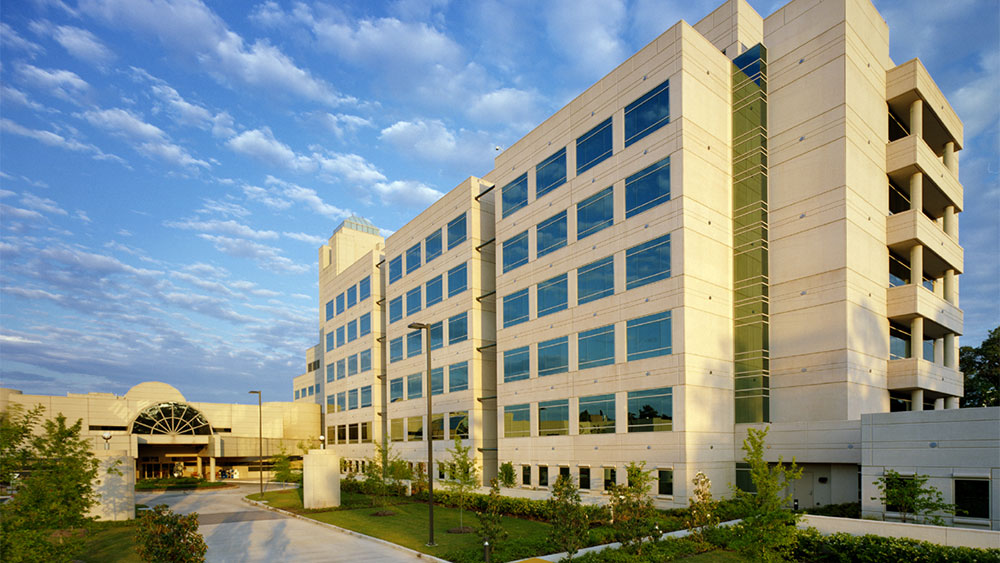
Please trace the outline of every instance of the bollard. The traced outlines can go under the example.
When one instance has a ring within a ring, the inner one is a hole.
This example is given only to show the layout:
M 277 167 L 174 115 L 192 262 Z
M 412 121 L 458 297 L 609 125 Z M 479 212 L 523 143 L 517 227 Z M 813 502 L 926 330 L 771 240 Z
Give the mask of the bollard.
M 491 559 L 491 547 L 489 541 L 484 541 L 484 559 L 486 563 L 490 563 Z

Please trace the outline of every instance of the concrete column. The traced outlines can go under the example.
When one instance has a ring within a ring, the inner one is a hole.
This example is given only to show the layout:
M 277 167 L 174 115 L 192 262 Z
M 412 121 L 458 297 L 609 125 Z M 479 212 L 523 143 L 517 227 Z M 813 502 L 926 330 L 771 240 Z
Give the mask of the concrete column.
M 938 365 L 943 365 L 944 343 L 943 338 L 939 338 L 934 340 L 934 355 L 933 362 Z
M 934 410 L 944 410 L 945 406 L 945 402 L 944 398 L 938 398 L 934 400 Z
M 204 477 L 203 470 L 202 456 L 197 456 L 196 459 L 196 467 L 197 475 L 200 479 Z
M 956 357 L 955 350 L 956 347 L 955 342 L 955 335 L 952 333 L 947 333 L 944 338 L 944 366 L 950 368 L 957 368 L 955 357 Z
M 945 144 L 943 154 L 943 163 L 949 170 L 957 175 L 958 174 L 956 154 L 954 148 L 954 142 L 950 141 Z
M 910 260 L 911 278 L 910 283 L 917 285 L 922 285 L 923 279 L 923 246 L 918 244 L 913 246 L 910 250 Z
M 924 318 L 918 316 L 911 321 L 911 358 L 918 360 L 923 359 L 923 338 L 924 328 L 923 324 Z
M 923 102 L 920 98 L 910 104 L 910 134 L 923 138 L 922 133 Z
M 960 405 L 959 397 L 953 396 L 948 396 L 945 401 L 945 409 L 958 409 Z
M 216 471 L 215 457 L 209 457 L 209 482 L 216 482 Z
M 922 212 L 922 200 L 923 196 L 922 181 L 923 176 L 921 172 L 917 172 L 911 175 L 909 183 L 910 201 L 910 209 L 918 212 Z
M 340 476 L 340 459 L 333 450 L 318 450 L 311 450 L 303 458 L 303 504 L 305 509 L 318 508 L 338 507 L 341 503 Z
M 924 391 L 921 389 L 915 389 L 911 391 L 911 410 L 916 411 L 923 411 L 923 401 Z
M 136 477 L 134 460 L 127 450 L 99 450 L 95 452 L 99 460 L 98 474 L 93 483 L 93 489 L 96 494 L 97 502 L 91 507 L 88 515 L 93 516 L 100 520 L 129 520 L 134 518 L 135 510 L 135 493 L 134 489 Z
M 955 212 L 955 207 L 952 205 L 948 205 L 945 209 L 943 217 L 943 231 L 950 236 L 957 238 L 958 236 L 957 214 Z
M 954 269 L 948 269 L 945 273 L 943 284 L 943 298 L 950 303 L 957 306 L 955 299 L 956 294 L 955 287 L 955 273 Z

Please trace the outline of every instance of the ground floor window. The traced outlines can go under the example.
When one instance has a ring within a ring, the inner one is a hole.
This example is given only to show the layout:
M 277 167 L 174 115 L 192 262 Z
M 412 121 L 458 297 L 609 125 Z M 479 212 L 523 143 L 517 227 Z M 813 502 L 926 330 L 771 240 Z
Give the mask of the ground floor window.
M 954 502 L 956 509 L 956 516 L 970 518 L 981 518 L 986 519 L 990 518 L 990 481 L 986 479 L 954 479 Z
M 548 487 L 548 466 L 539 466 L 539 487 Z
M 531 486 L 531 467 L 525 464 L 522 468 L 522 485 L 527 486 Z
M 589 490 L 591 488 L 590 479 L 590 467 L 580 467 L 579 470 L 579 489 Z
M 604 490 L 610 490 L 616 483 L 616 468 L 612 467 L 604 467 Z
M 673 471 L 661 469 L 662 470 L 658 470 L 658 495 L 671 496 L 673 495 Z

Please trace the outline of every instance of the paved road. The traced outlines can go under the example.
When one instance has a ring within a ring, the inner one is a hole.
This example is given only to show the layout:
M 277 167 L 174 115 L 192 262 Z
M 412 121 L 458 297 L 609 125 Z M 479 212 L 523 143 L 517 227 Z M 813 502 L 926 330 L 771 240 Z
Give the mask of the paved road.
M 249 505 L 241 500 L 243 496 L 257 491 L 257 483 L 242 485 L 238 488 L 212 491 L 154 493 L 136 493 L 136 502 L 148 505 L 167 504 L 177 513 L 199 512 L 200 530 L 208 546 L 207 562 L 293 561 L 398 562 L 410 562 L 420 560 L 414 556 L 373 541 L 353 536 L 315 524 Z

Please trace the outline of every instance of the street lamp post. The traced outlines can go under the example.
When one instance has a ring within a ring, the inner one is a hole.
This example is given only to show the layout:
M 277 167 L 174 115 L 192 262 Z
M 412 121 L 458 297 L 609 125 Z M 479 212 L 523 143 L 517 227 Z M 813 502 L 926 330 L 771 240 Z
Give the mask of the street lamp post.
M 425 330 L 426 336 L 426 344 L 427 382 L 426 388 L 427 406 L 427 413 L 426 436 L 428 448 L 427 459 L 428 494 L 429 498 L 429 540 L 426 546 L 436 546 L 434 539 L 434 519 L 433 470 L 432 412 L 431 337 L 431 325 L 426 323 L 411 323 L 408 328 L 416 330 Z
M 256 394 L 258 397 L 258 401 L 259 443 L 258 470 L 259 475 L 260 491 L 261 497 L 264 491 L 263 482 L 263 469 L 262 460 L 263 456 L 262 437 L 262 398 L 260 390 L 249 391 L 249 394 Z

